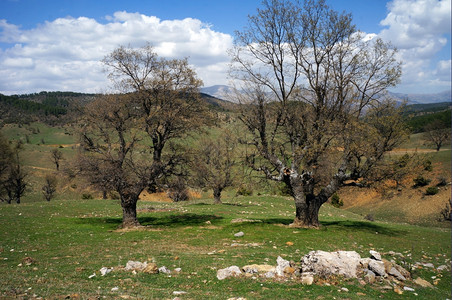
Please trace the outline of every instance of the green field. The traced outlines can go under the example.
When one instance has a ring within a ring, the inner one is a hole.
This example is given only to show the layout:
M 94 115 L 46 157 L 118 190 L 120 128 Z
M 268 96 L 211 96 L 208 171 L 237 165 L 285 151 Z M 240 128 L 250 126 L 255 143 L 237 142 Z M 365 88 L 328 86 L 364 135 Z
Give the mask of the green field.
M 385 290 L 386 282 L 362 286 L 356 279 L 350 280 L 337 279 L 329 285 L 319 284 L 304 286 L 297 280 L 282 282 L 272 279 L 233 278 L 220 281 L 216 278 L 216 270 L 233 265 L 276 264 L 277 255 L 296 262 L 311 250 L 354 250 L 366 258 L 371 248 L 384 253 L 391 251 L 403 253 L 405 258 L 396 262 L 408 266 L 418 262 L 450 266 L 451 232 L 445 229 L 365 221 L 360 216 L 325 205 L 321 211 L 322 228 L 318 230 L 294 229 L 287 226 L 292 221 L 293 213 L 292 201 L 282 197 L 263 196 L 227 197 L 224 205 L 213 205 L 210 199 L 178 203 L 139 202 L 139 218 L 144 228 L 133 231 L 116 231 L 121 221 L 120 204 L 114 200 L 63 200 L 0 206 L 0 216 L 2 223 L 0 254 L 0 288 L 2 297 L 80 298 L 85 299 L 105 296 L 109 298 L 171 299 L 173 291 L 186 291 L 181 299 L 226 299 L 232 297 L 245 297 L 249 299 L 293 299 L 297 298 L 308 299 L 378 299 L 447 299 L 450 295 L 450 271 L 438 272 L 428 268 L 414 270 L 412 275 L 432 282 L 432 275 L 441 280 L 434 288 L 422 288 L 407 282 L 416 291 L 398 295 L 393 290 Z M 179 267 L 183 270 L 175 275 L 134 273 L 119 269 L 125 266 L 128 260 L 155 262 L 170 269 Z M 258 220 L 254 223 L 230 223 L 237 218 Z M 103 267 L 113 267 L 114 271 L 102 277 L 99 270 Z M 244 231 L 245 237 L 235 238 L 233 233 Z M 32 257 L 31 265 L 25 265 L 26 257 Z M 231 246 L 235 241 L 243 246 Z M 344 286 L 349 292 L 339 291 Z M 110 291 L 117 286 L 119 291 Z M 95 272 L 95 277 L 89 278 Z

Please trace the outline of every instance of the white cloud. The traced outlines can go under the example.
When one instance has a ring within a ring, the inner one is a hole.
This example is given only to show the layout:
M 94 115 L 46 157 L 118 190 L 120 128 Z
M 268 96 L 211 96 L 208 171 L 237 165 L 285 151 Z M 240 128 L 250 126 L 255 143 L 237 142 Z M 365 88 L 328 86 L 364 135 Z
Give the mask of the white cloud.
M 214 31 L 200 20 L 189 18 L 181 20 L 161 20 L 157 17 L 144 15 L 137 13 L 117 12 L 112 16 L 107 17 L 105 25 L 93 19 L 82 17 L 76 18 L 68 17 L 46 22 L 29 30 L 22 30 L 17 26 L 0 19 L 0 41 L 12 45 L 0 52 L 0 93 L 6 94 L 36 92 L 44 90 L 66 90 L 86 92 L 97 92 L 105 90 L 109 84 L 100 60 L 120 45 L 136 47 L 142 46 L 149 42 L 160 56 L 170 58 L 183 58 L 187 56 L 206 86 L 226 82 L 228 57 L 225 49 L 232 47 L 232 39 L 230 35 Z
M 445 89 L 450 89 L 450 76 L 440 76 L 440 70 L 431 67 L 437 63 L 436 57 L 444 48 L 447 44 L 447 35 L 450 40 L 451 26 L 451 0 L 394 0 L 388 4 L 388 14 L 380 24 L 387 27 L 380 32 L 379 36 L 388 41 L 391 41 L 399 50 L 399 56 L 403 63 L 403 70 L 402 83 L 399 88 L 405 91 L 418 92 L 439 92 Z

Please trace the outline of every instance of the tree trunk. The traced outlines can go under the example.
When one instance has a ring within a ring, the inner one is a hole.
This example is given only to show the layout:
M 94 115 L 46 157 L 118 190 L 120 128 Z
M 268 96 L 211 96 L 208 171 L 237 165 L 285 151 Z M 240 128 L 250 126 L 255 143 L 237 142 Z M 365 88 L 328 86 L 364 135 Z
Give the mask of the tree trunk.
M 138 199 L 138 197 L 129 197 L 128 199 L 124 199 L 122 195 L 121 204 L 123 212 L 122 228 L 128 228 L 140 226 L 140 224 L 137 218 L 136 208 L 136 204 Z
M 316 228 L 320 227 L 319 216 L 319 212 L 320 208 L 323 203 L 318 198 L 313 195 L 306 195 L 302 194 L 300 195 L 294 195 L 296 214 L 294 221 L 290 226 L 297 227 L 301 227 L 305 228 L 308 227 L 312 227 Z
M 218 188 L 214 188 L 213 190 L 214 202 L 216 204 L 222 204 L 221 197 L 221 195 L 222 189 Z

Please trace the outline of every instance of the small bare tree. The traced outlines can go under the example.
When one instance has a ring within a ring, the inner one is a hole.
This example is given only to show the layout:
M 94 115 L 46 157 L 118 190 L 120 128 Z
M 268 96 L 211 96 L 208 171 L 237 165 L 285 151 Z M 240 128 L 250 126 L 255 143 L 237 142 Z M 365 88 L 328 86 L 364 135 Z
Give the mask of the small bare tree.
M 450 141 L 451 135 L 451 129 L 444 125 L 444 123 L 440 120 L 435 120 L 427 125 L 426 125 L 424 129 L 425 129 L 424 138 L 426 140 L 427 144 L 433 145 L 435 148 L 438 152 L 445 142 Z
M 56 170 L 59 171 L 60 162 L 63 158 L 63 154 L 60 150 L 56 149 L 52 149 L 51 152 L 51 159 L 54 163 L 56 167 Z
M 218 139 L 201 139 L 198 150 L 195 153 L 195 157 L 192 163 L 192 168 L 198 186 L 207 187 L 213 190 L 214 202 L 217 204 L 221 204 L 221 193 L 225 188 L 233 185 L 235 181 L 234 167 L 237 163 L 236 152 L 236 142 L 232 135 L 232 133 L 228 131 L 224 131 Z
M 45 200 L 50 201 L 55 195 L 57 187 L 57 178 L 53 175 L 46 175 L 45 179 L 45 183 L 42 187 L 42 192 L 45 199 Z

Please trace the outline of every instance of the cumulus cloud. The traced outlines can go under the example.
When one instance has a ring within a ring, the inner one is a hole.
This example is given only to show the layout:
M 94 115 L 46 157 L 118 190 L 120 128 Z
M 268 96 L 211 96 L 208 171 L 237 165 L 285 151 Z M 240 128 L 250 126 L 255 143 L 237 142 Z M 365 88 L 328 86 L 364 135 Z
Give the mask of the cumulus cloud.
M 160 56 L 170 58 L 187 58 L 207 86 L 226 81 L 228 57 L 225 50 L 232 46 L 232 39 L 230 35 L 215 31 L 199 20 L 190 18 L 179 20 L 161 20 L 157 17 L 122 11 L 106 17 L 107 23 L 100 23 L 94 19 L 83 17 L 76 18 L 68 17 L 46 22 L 28 30 L 23 30 L 19 27 L 4 20 L 0 20 L 0 41 L 11 46 L 0 50 L 0 93 L 6 94 L 36 92 L 43 90 L 66 90 L 86 92 L 97 92 L 105 90 L 109 83 L 100 60 L 120 45 L 139 47 L 149 42 Z
M 380 31 L 379 36 L 386 40 L 391 41 L 399 50 L 399 56 L 403 63 L 403 72 L 401 89 L 418 92 L 437 92 L 450 88 L 450 68 L 448 77 L 444 75 L 444 66 L 448 61 L 439 63 L 436 69 L 431 66 L 436 64 L 435 57 L 439 53 L 444 50 L 451 32 L 451 0 L 394 0 L 388 4 L 388 13 L 385 19 L 379 23 L 387 28 Z M 424 90 L 427 85 L 431 88 L 429 91 Z M 422 90 L 416 90 L 420 88 L 424 89 Z

